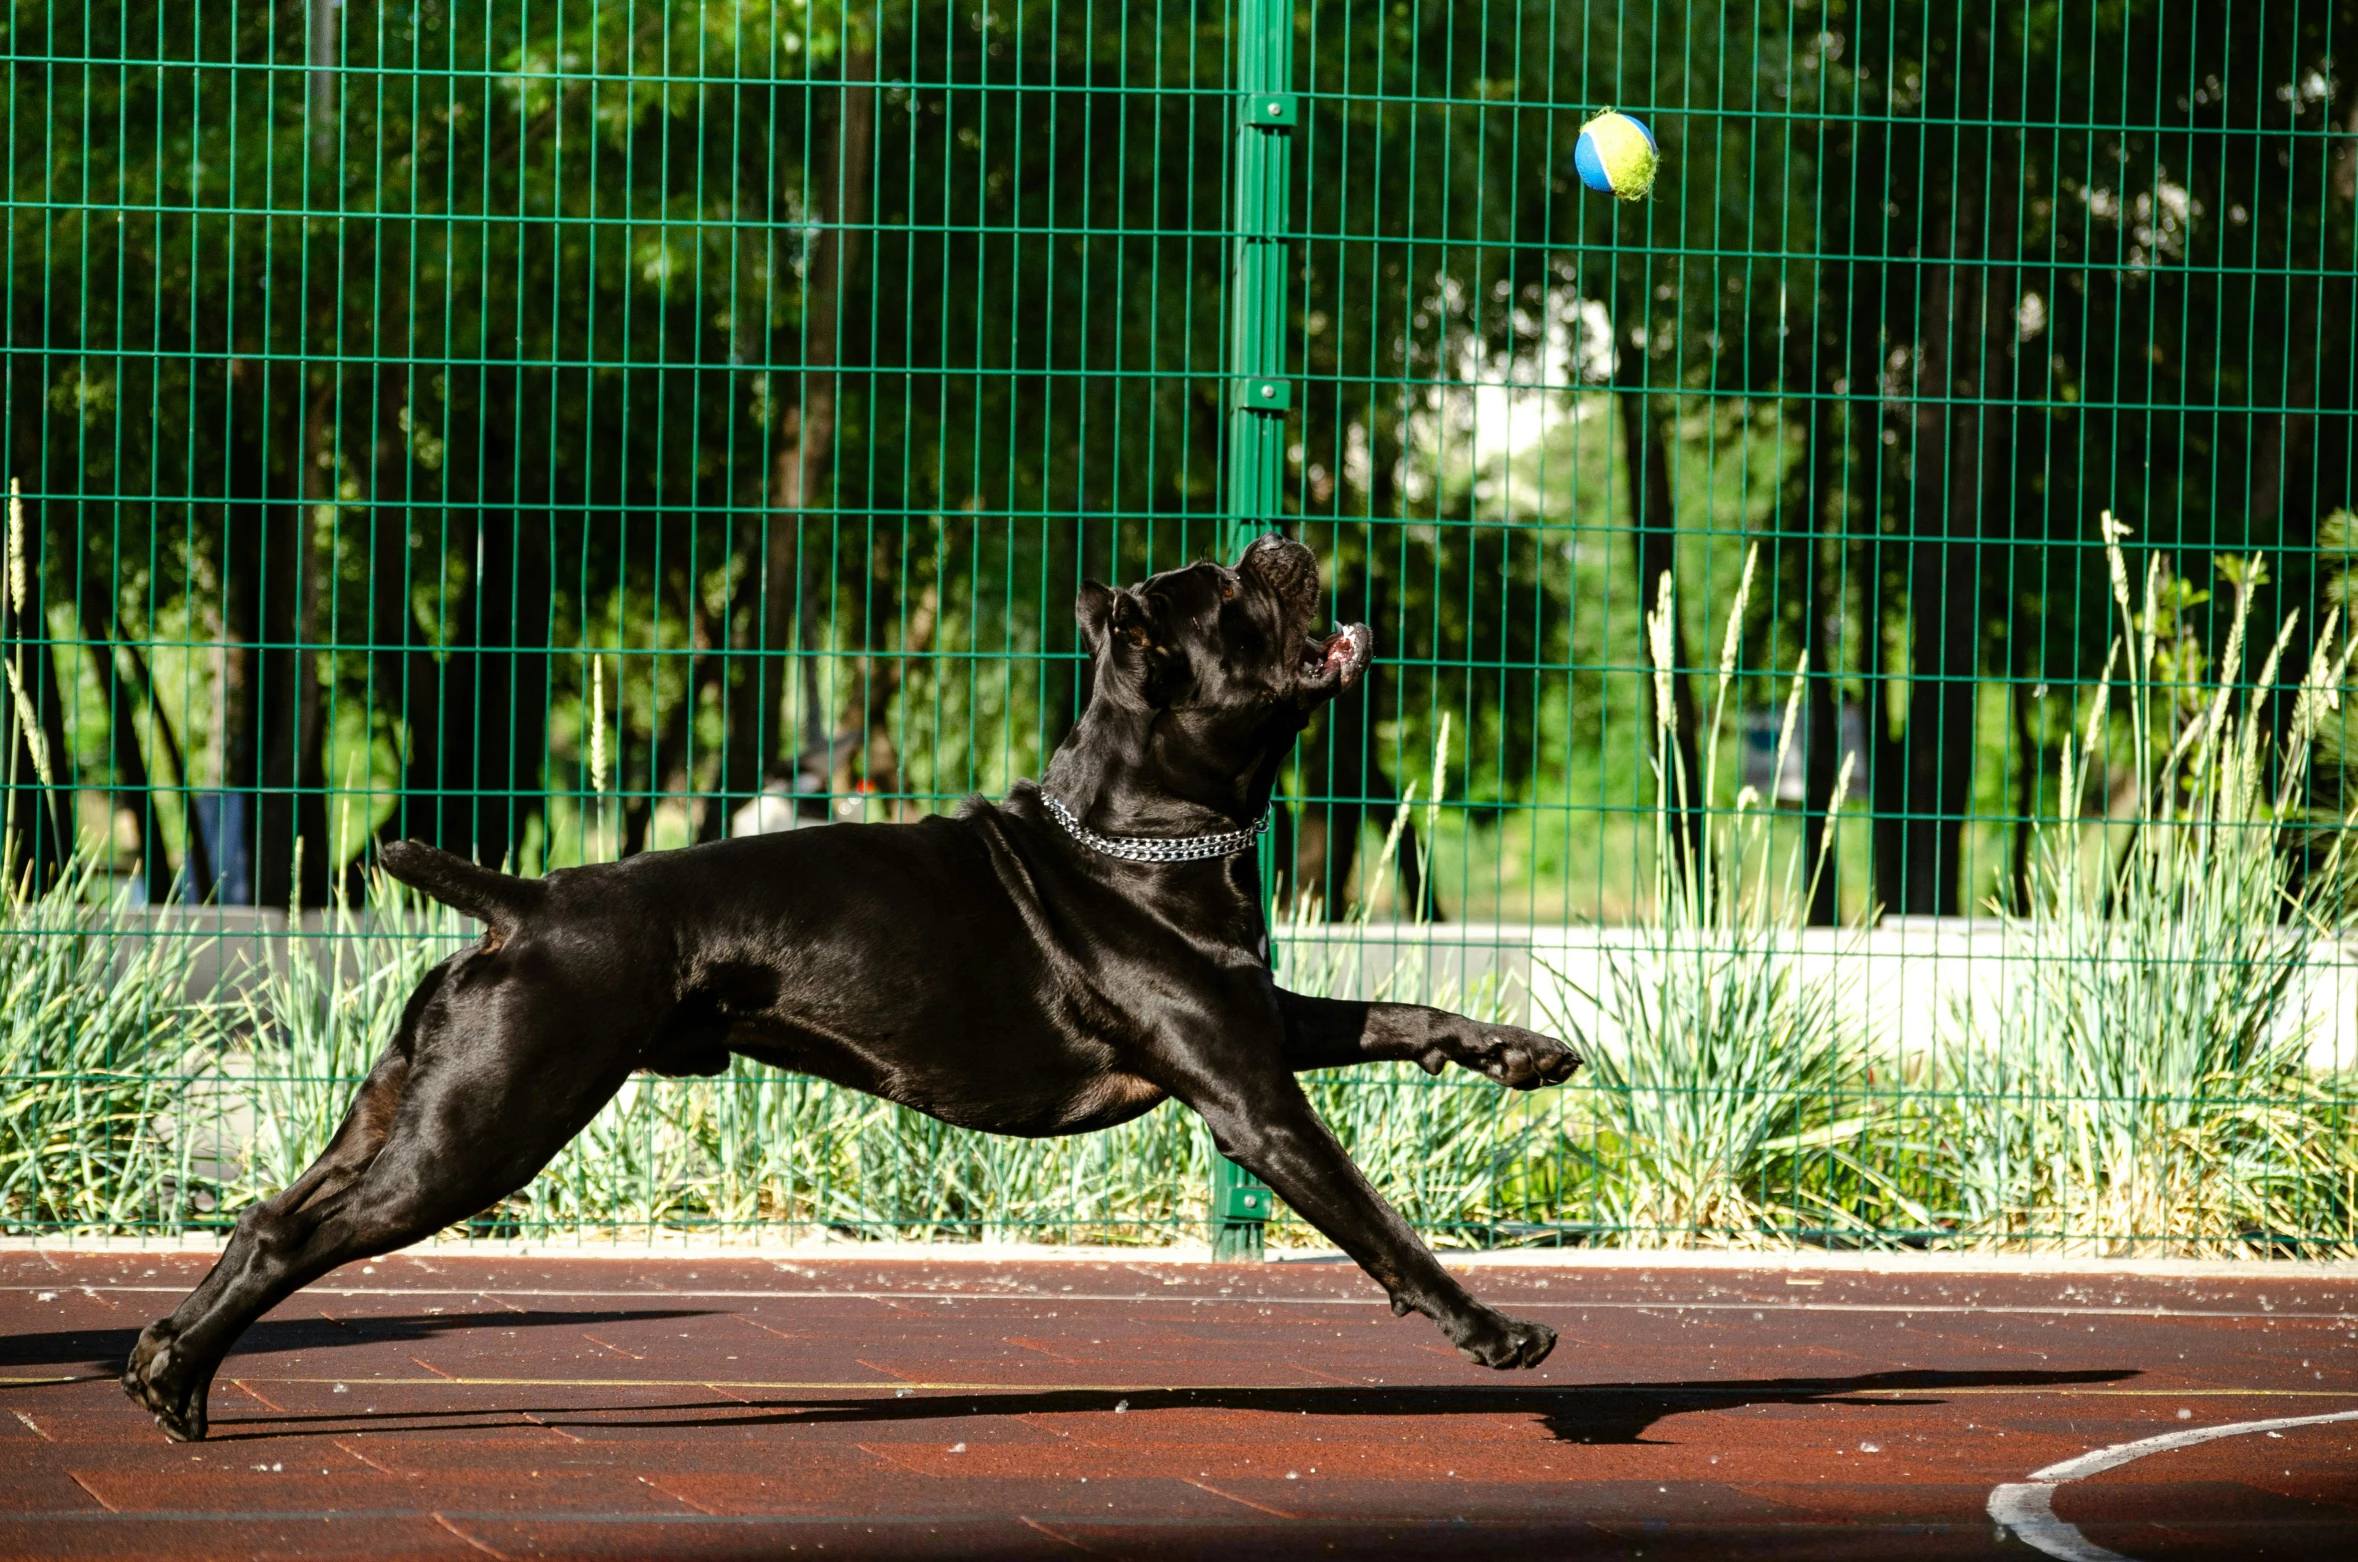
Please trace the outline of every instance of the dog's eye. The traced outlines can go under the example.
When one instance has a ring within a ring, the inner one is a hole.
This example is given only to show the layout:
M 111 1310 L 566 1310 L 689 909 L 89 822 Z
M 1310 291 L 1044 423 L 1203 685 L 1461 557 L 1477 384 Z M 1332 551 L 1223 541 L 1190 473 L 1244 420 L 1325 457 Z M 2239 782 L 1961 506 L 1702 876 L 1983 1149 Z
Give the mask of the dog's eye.
M 1222 592 L 1223 600 L 1232 600 L 1238 595 L 1239 587 L 1237 582 L 1233 578 L 1223 581 Z

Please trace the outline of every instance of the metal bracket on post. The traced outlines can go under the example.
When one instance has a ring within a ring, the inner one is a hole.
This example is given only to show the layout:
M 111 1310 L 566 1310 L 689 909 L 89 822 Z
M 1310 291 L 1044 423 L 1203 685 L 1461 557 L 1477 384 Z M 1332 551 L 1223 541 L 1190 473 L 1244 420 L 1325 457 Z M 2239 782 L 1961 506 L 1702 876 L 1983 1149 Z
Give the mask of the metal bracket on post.
M 1264 1259 L 1264 1229 L 1276 1199 L 1272 1191 L 1243 1168 L 1213 1152 L 1211 1170 L 1212 1256 L 1215 1262 L 1232 1263 L 1260 1262 Z
M 1231 84 L 1239 99 L 1234 168 L 1227 374 L 1235 387 L 1227 422 L 1224 560 L 1232 561 L 1250 540 L 1275 526 L 1280 512 L 1286 427 L 1291 400 L 1284 337 L 1291 248 L 1288 235 L 1292 134 L 1300 113 L 1292 85 L 1292 0 L 1236 0 Z M 1213 1150 L 1211 1158 L 1210 1221 L 1214 1260 L 1258 1263 L 1264 1256 L 1263 1231 L 1275 1204 L 1275 1194 L 1250 1173 Z M 1263 838 L 1262 884 L 1270 883 L 1270 844 Z
M 1259 413 L 1282 413 L 1290 409 L 1290 383 L 1282 379 L 1249 379 L 1238 382 L 1236 406 L 1241 410 Z
M 1245 101 L 1244 123 L 1257 128 L 1289 128 L 1298 124 L 1298 100 L 1293 94 L 1282 92 L 1247 94 Z

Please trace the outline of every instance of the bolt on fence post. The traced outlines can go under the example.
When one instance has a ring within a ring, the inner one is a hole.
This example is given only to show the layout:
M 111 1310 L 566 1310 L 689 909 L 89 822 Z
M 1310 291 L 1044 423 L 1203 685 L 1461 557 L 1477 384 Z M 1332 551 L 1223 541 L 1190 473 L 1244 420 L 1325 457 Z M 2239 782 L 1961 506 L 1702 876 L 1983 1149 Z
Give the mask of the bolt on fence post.
M 1238 0 L 1230 51 L 1230 72 L 1237 110 L 1231 201 L 1232 253 L 1229 290 L 1228 387 L 1224 560 L 1233 560 L 1249 540 L 1276 525 L 1281 503 L 1284 446 L 1290 399 L 1283 334 L 1290 255 L 1288 237 L 1291 131 L 1299 115 L 1292 89 L 1292 0 Z M 1214 1260 L 1257 1263 L 1264 1255 L 1263 1235 L 1274 1197 L 1264 1183 L 1213 1150 L 1208 1207 Z M 1263 886 L 1274 883 L 1271 843 L 1265 835 L 1260 849 Z

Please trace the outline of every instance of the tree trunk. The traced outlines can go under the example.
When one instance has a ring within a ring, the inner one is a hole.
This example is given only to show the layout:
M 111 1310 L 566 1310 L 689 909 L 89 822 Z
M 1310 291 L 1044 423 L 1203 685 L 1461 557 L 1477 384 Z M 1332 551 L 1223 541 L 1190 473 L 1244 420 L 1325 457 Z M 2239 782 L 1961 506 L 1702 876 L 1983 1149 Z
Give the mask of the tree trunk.
M 2017 915 L 2029 915 L 2032 909 L 2031 858 L 2039 762 L 2034 745 L 2034 732 L 2031 716 L 2032 689 L 2026 657 L 2010 646 L 2015 655 L 2009 696 L 2016 752 L 2008 886 L 2009 902 Z
M 1996 131 L 1982 131 L 1976 146 L 1961 127 L 1950 134 L 1951 199 L 1938 221 L 1921 314 L 1916 422 L 1914 539 L 1908 551 L 1910 658 L 1899 859 L 1899 907 L 1907 914 L 1951 915 L 1963 910 L 1963 831 L 1970 804 L 1976 745 L 1975 708 L 1980 668 L 1982 538 L 1993 530 L 1989 506 L 2011 487 L 1999 480 L 2000 424 L 1985 401 L 2011 361 L 2012 293 L 1999 271 L 2014 239 L 2011 177 L 1994 167 L 2001 144 Z M 1961 114 L 1982 117 L 1988 110 L 1986 29 L 1967 34 L 1958 73 Z
M 138 640 L 118 616 L 115 627 L 119 653 L 127 665 L 137 702 L 147 707 L 151 737 L 163 766 L 177 783 L 183 834 L 180 886 L 183 899 L 200 902 L 210 897 L 215 877 L 210 854 L 191 805 L 193 782 L 181 743 L 154 692 L 153 678 Z M 150 847 L 156 859 L 164 856 L 160 841 Z M 152 903 L 157 888 L 151 876 L 148 889 Z M 152 831 L 155 816 L 151 805 L 148 824 Z M 151 782 L 157 773 L 157 767 L 150 766 Z
M 860 237 L 866 221 L 874 110 L 873 46 L 857 41 L 847 50 L 837 106 L 809 169 L 802 209 L 816 213 L 821 224 L 805 266 L 796 371 L 771 377 L 783 403 L 772 463 L 769 516 L 757 525 L 760 587 L 746 625 L 751 659 L 733 688 L 719 806 L 708 814 L 704 835 L 724 834 L 728 814 L 756 793 L 781 755 L 787 648 L 799 638 L 804 682 L 803 766 L 823 762 L 831 746 L 818 663 L 828 598 L 830 549 L 815 535 L 830 503 L 844 294 L 857 270 Z M 791 379 L 794 394 L 784 395 L 780 380 Z
M 1397 785 L 1374 750 L 1374 732 L 1387 710 L 1400 714 L 1391 658 L 1397 649 L 1379 645 L 1379 654 L 1355 689 L 1333 699 L 1305 739 L 1305 783 L 1332 802 L 1306 805 L 1297 821 L 1281 821 L 1277 860 L 1288 865 L 1290 886 L 1320 894 L 1328 921 L 1343 921 L 1351 914 L 1356 860 L 1371 810 L 1379 828 L 1389 830 L 1399 796 Z M 1372 397 L 1367 407 L 1370 459 L 1368 515 L 1384 521 L 1398 516 L 1397 473 L 1402 458 L 1397 408 Z M 1401 910 L 1436 923 L 1446 915 L 1423 877 L 1418 861 L 1418 838 L 1412 821 L 1403 834 L 1395 866 Z M 1359 582 L 1343 586 L 1338 595 L 1343 602 L 1363 602 L 1379 637 L 1392 620 L 1388 583 L 1370 559 Z M 1381 886 L 1370 883 L 1363 892 L 1371 898 Z
M 21 605 L 15 597 L 15 579 L 0 581 L 0 655 L 7 663 L 0 689 L 0 750 L 5 753 L 5 857 L 0 863 L 8 892 L 46 890 L 58 882 L 75 845 L 74 787 L 54 649 L 44 608 L 45 552 L 42 520 L 27 505 L 22 526 L 9 547 L 23 550 L 13 561 L 26 587 Z M 17 521 L 14 491 L 7 525 Z
M 261 646 L 257 657 L 260 769 L 254 807 L 255 897 L 261 905 L 323 905 L 329 881 L 324 749 L 325 714 L 317 650 L 323 636 L 327 549 L 318 538 L 320 511 L 333 496 L 331 408 L 336 388 L 332 381 L 308 398 L 301 426 L 297 479 L 286 502 L 263 507 Z
M 1339 694 L 1329 702 L 1302 744 L 1302 774 L 1312 799 L 1303 803 L 1288 840 L 1280 843 L 1290 897 L 1306 892 L 1318 896 L 1326 920 L 1339 921 L 1349 916 L 1353 874 L 1371 790 L 1389 795 L 1389 782 L 1370 758 L 1371 712 L 1376 693 L 1378 666 L 1370 666 L 1357 687 Z M 1367 601 L 1372 621 L 1382 623 L 1389 615 L 1374 603 L 1382 590 L 1363 573 L 1337 593 L 1346 601 Z
M 1813 403 L 1808 420 L 1808 492 L 1804 600 L 1807 622 L 1803 636 L 1809 655 L 1805 700 L 1807 739 L 1804 756 L 1804 852 L 1809 871 L 1816 876 L 1806 917 L 1813 926 L 1839 925 L 1839 877 L 1825 854 L 1839 769 L 1840 725 L 1837 658 L 1839 650 L 1833 621 L 1840 605 L 1825 583 L 1829 531 L 1835 558 L 1840 558 L 1847 530 L 1846 496 L 1840 491 L 1847 441 L 1837 429 L 1839 406 L 1830 383 Z
M 2317 375 L 2324 346 L 2320 334 L 2320 302 L 2330 279 L 2290 277 L 2285 285 L 2295 294 L 2282 383 L 2282 410 L 2260 424 L 2251 462 L 2251 492 L 2246 543 L 2253 546 L 2280 544 L 2293 535 L 2287 526 L 2313 526 L 2316 506 L 2309 450 L 2317 424 Z M 2358 100 L 2354 100 L 2346 117 L 2346 131 L 2330 143 L 2326 198 L 2346 209 L 2358 203 Z M 2345 54 L 2358 55 L 2358 28 L 2344 28 L 2341 40 Z M 2330 216 L 2321 228 L 2329 233 L 2335 225 Z
M 869 187 L 874 125 L 875 63 L 871 44 L 855 39 L 847 48 L 830 156 L 820 165 L 828 186 L 820 194 L 821 209 L 831 215 L 831 226 L 811 260 L 805 360 L 812 372 L 802 381 L 803 424 L 794 445 L 799 467 L 788 503 L 798 516 L 796 531 L 803 562 L 800 635 L 805 690 L 802 742 L 827 754 L 832 788 L 840 792 L 849 789 L 848 745 L 826 743 L 831 712 L 824 706 L 819 652 L 825 640 L 821 617 L 833 606 L 833 563 L 843 522 L 840 487 L 834 481 L 836 435 L 842 391 L 843 344 L 858 340 L 857 314 L 847 321 L 846 303 L 857 280 L 864 232 L 870 216 Z M 826 542 L 814 535 L 821 520 L 826 522 Z M 806 754 L 796 769 L 809 769 L 814 760 Z M 848 701 L 859 701 L 858 691 L 845 691 Z
M 516 862 L 532 819 L 542 811 L 552 588 L 548 513 L 533 506 L 513 451 L 500 439 L 486 438 L 478 469 L 505 478 L 507 504 L 496 493 L 475 496 L 472 516 L 452 531 L 476 569 L 464 601 L 455 605 L 440 657 L 420 639 L 407 657 L 408 758 L 404 768 L 403 802 L 382 833 L 411 836 L 493 867 Z M 536 421 L 499 403 L 492 387 L 483 388 L 473 413 L 455 392 L 449 404 L 454 427 L 468 418 L 487 434 Z
M 115 572 L 84 569 L 76 593 L 77 623 L 105 697 L 108 722 L 109 816 L 128 810 L 134 821 L 134 856 L 143 899 L 148 904 L 161 904 L 171 887 L 172 873 L 158 826 L 155 792 L 135 722 L 136 694 L 123 666 L 123 653 L 107 594 L 111 589 Z
M 252 359 L 238 359 L 228 365 L 228 405 L 254 408 L 250 415 L 230 417 L 222 512 L 221 639 L 219 678 L 222 711 L 210 849 L 216 876 L 207 890 L 222 904 L 256 904 L 254 820 L 263 773 L 262 748 L 264 731 L 263 596 L 268 470 L 263 434 L 272 421 L 270 375 Z
M 1866 676 L 1870 712 L 1880 691 L 1872 680 L 1880 639 L 1874 571 L 1880 567 L 1875 548 L 1856 540 L 1861 525 L 1871 537 L 1880 526 L 1881 502 L 1873 483 L 1879 446 L 1883 346 L 1873 289 L 1857 285 L 1861 259 L 1820 260 L 1810 371 L 1794 377 L 1818 391 L 1809 424 L 1808 581 L 1804 592 L 1811 674 L 1807 698 L 1809 738 L 1805 761 L 1805 849 L 1816 880 L 1807 914 L 1813 926 L 1839 925 L 1841 878 L 1832 857 L 1820 858 L 1835 822 L 1831 810 L 1842 758 L 1842 675 Z M 1871 255 L 1875 246 L 1860 226 L 1860 192 L 1881 192 L 1888 162 L 1888 128 L 1870 121 L 1848 120 L 1837 130 L 1819 129 L 1827 204 L 1819 232 L 1821 247 L 1845 257 Z M 1847 574 L 1860 589 L 1854 612 L 1860 645 L 1841 644 L 1845 604 L 1840 581 Z M 1851 776 L 1853 795 L 1872 793 L 1873 732 L 1864 732 L 1863 772 Z M 1881 226 L 1881 201 L 1871 198 L 1862 204 Z M 1854 497 L 1854 485 L 1870 484 L 1865 495 Z
M 1614 384 L 1620 406 L 1640 610 L 1653 612 L 1665 577 L 1671 578 L 1676 604 L 1677 526 L 1670 460 L 1671 430 L 1659 416 L 1647 385 L 1646 348 L 1636 339 L 1644 320 L 1642 288 L 1626 285 L 1614 318 L 1616 337 Z M 1683 628 L 1683 611 L 1674 610 L 1671 626 L 1673 744 L 1662 761 L 1680 766 L 1690 807 L 1675 822 L 1693 862 L 1702 847 L 1703 774 L 1699 761 L 1699 719 L 1688 671 L 1692 665 Z M 1649 645 L 1641 629 L 1638 664 L 1649 672 L 1642 680 L 1648 711 L 1647 749 L 1653 751 L 1661 714 L 1652 710 L 1654 688 Z M 1675 781 L 1669 790 L 1675 810 L 1680 789 Z

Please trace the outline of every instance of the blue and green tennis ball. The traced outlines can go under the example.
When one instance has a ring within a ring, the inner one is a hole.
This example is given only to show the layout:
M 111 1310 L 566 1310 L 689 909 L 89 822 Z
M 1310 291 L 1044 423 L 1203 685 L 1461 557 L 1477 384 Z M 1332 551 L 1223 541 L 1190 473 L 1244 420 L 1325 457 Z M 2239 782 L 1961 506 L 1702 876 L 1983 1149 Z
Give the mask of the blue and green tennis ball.
M 1574 154 L 1575 171 L 1590 189 L 1631 201 L 1643 199 L 1651 192 L 1659 162 L 1657 146 L 1648 128 L 1634 117 L 1608 110 L 1587 121 L 1581 128 Z

